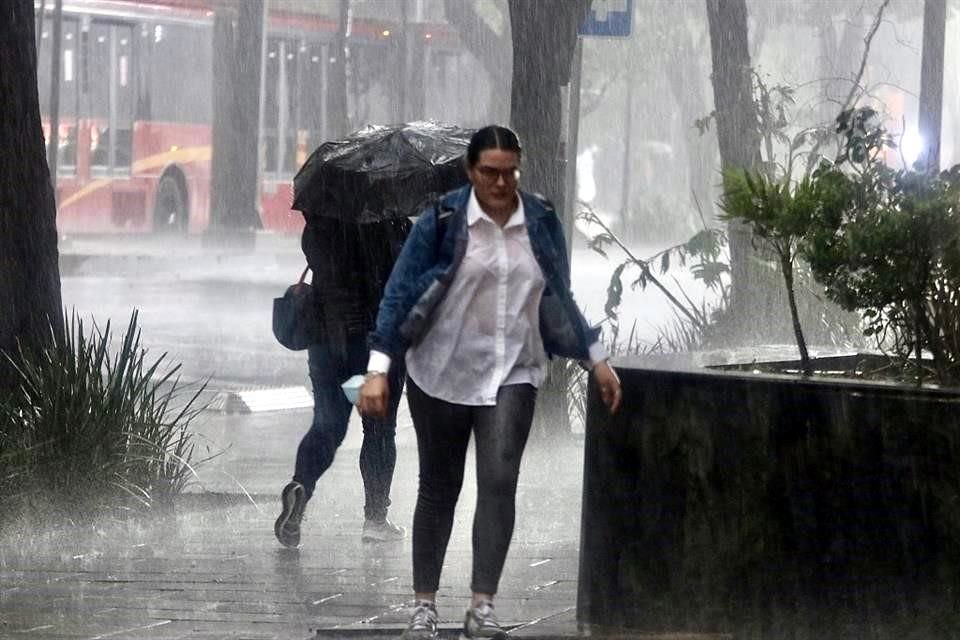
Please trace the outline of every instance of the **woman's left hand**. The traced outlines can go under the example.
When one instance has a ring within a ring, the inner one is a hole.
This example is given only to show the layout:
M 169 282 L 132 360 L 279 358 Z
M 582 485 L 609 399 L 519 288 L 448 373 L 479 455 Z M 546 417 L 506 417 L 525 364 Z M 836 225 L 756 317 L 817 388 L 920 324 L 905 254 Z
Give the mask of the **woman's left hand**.
M 600 391 L 602 400 L 612 414 L 616 412 L 620 406 L 622 398 L 622 391 L 619 379 L 616 373 L 606 360 L 595 365 L 592 370 Z
M 364 417 L 379 418 L 386 418 L 390 394 L 389 382 L 386 374 L 379 373 L 375 374 L 368 374 L 363 385 L 360 389 L 357 405 L 359 413 Z

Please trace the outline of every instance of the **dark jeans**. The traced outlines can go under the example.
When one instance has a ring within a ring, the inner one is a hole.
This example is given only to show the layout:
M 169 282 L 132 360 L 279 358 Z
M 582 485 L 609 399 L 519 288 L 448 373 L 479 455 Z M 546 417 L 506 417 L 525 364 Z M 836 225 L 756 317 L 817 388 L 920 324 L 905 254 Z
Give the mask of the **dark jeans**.
M 514 527 L 515 513 L 515 497 L 521 459 L 531 426 L 537 390 L 530 384 L 510 385 L 499 388 L 496 406 L 468 406 L 449 403 L 427 395 L 410 380 L 407 395 L 418 443 L 420 482 L 413 527 L 413 562 L 414 590 L 418 593 L 432 593 L 438 590 L 440 574 L 453 523 L 455 507 L 463 481 L 465 458 L 471 431 L 475 436 L 478 495 L 472 534 L 473 557 L 472 592 L 496 593 Z
M 333 462 L 336 451 L 344 439 L 353 407 L 339 386 L 354 374 L 365 372 L 368 358 L 368 349 L 365 339 L 361 337 L 347 342 L 345 348 L 332 348 L 326 344 L 309 347 L 309 370 L 313 388 L 314 402 L 313 422 L 298 447 L 294 480 L 304 485 L 308 499 L 312 496 L 317 481 Z M 385 520 L 390 502 L 389 496 L 396 459 L 395 433 L 397 412 L 405 376 L 404 361 L 393 362 L 389 376 L 390 402 L 388 417 L 381 419 L 362 418 L 363 439 L 359 460 L 365 495 L 364 517 L 378 521 Z

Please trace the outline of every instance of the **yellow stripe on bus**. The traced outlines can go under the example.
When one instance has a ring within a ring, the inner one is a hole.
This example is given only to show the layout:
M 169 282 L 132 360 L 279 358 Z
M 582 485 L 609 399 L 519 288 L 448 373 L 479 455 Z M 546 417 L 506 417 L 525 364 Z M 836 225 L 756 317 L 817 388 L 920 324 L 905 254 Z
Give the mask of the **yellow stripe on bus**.
M 133 163 L 132 172 L 137 173 L 165 166 L 175 162 L 184 164 L 205 161 L 209 161 L 211 157 L 211 145 L 201 146 L 172 149 L 168 151 L 156 154 L 138 160 Z
M 109 185 L 113 180 L 113 178 L 106 178 L 92 181 L 74 193 L 59 204 L 59 208 L 63 209 L 71 205 L 85 197 Z
M 132 166 L 132 175 L 154 169 L 161 168 L 173 163 L 186 164 L 209 161 L 211 157 L 211 146 L 207 145 L 172 150 L 148 156 L 134 162 Z M 68 197 L 59 204 L 59 208 L 63 209 L 111 184 L 117 178 L 99 178 L 89 183 Z

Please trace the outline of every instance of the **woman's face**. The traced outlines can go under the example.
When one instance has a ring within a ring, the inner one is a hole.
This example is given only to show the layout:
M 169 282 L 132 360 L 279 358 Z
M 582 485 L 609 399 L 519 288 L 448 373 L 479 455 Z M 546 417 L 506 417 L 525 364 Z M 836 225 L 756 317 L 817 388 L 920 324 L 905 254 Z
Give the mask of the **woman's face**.
M 469 178 L 478 201 L 483 208 L 498 211 L 508 210 L 514 207 L 520 171 L 520 157 L 516 152 L 497 149 L 488 149 L 481 152 L 477 161 L 469 170 Z

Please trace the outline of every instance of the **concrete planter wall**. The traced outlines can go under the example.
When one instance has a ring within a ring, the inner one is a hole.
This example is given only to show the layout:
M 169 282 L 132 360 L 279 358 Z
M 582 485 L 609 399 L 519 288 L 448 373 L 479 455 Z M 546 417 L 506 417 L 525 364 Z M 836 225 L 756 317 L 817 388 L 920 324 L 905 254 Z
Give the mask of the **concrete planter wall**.
M 590 392 L 586 433 L 578 618 L 582 625 L 660 631 L 733 633 L 739 638 L 960 638 L 960 391 L 675 367 L 666 370 L 646 368 L 639 362 L 619 362 L 626 404 L 617 416 L 609 417 L 594 388 Z

